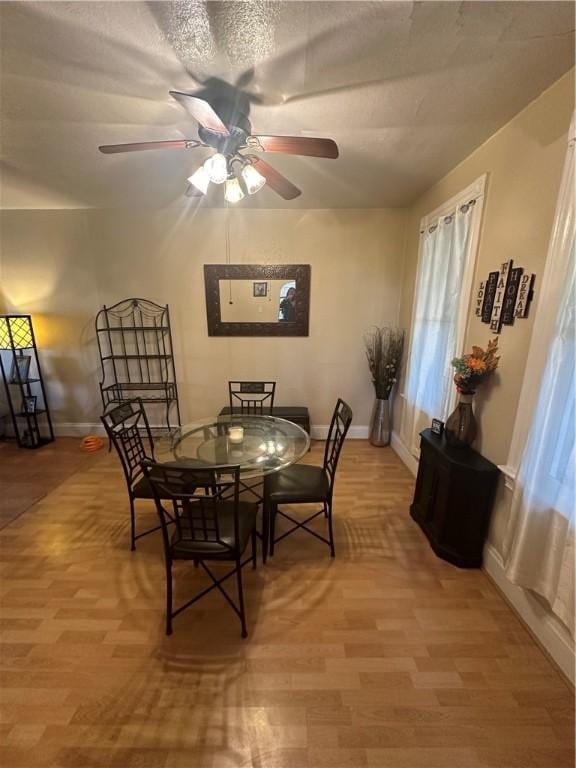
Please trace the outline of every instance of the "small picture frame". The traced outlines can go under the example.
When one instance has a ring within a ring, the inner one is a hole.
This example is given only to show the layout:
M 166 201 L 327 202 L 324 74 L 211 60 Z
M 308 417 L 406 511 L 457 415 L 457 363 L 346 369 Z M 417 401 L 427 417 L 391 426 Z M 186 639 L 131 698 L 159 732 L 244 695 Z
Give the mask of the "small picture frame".
M 22 412 L 26 414 L 35 414 L 37 409 L 37 396 L 26 396 L 23 400 Z
M 435 434 L 440 435 L 442 435 L 444 430 L 444 422 L 438 419 L 432 419 L 431 427 L 431 431 Z
M 10 375 L 10 383 L 24 383 L 28 380 L 31 360 L 30 356 L 26 355 L 17 355 L 19 356 L 13 357 Z
M 268 284 L 264 281 L 262 282 L 253 282 L 253 297 L 263 298 L 267 298 L 267 290 Z

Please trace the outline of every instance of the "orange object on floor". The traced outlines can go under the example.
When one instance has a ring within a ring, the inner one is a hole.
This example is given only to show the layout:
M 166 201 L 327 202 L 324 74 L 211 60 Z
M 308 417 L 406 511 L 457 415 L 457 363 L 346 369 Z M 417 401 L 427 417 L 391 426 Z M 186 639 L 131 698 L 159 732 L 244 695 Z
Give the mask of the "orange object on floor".
M 100 450 L 104 445 L 104 441 L 98 436 L 90 435 L 82 439 L 80 446 L 80 450 L 86 452 L 94 452 Z

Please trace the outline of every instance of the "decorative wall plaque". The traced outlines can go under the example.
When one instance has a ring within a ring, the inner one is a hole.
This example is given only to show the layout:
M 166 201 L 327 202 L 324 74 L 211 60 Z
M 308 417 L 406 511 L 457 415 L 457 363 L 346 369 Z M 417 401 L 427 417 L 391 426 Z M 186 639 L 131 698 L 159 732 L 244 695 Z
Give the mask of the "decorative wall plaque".
M 514 321 L 514 312 L 516 305 L 519 287 L 523 272 L 523 268 L 511 268 L 509 272 L 509 277 L 503 304 L 501 317 L 503 325 L 512 325 Z
M 513 268 L 513 260 L 502 263 L 500 270 L 490 272 L 487 281 L 481 281 L 475 297 L 475 315 L 481 318 L 482 322 L 489 324 L 491 331 L 497 334 L 501 332 L 502 325 L 513 325 L 516 318 L 527 318 L 530 305 L 533 298 L 535 277 L 534 273 L 525 273 L 523 268 Z
M 494 301 L 499 272 L 490 272 L 483 294 L 483 299 L 482 308 L 480 314 L 483 322 L 488 323 L 490 322 L 492 313 L 492 308 Z

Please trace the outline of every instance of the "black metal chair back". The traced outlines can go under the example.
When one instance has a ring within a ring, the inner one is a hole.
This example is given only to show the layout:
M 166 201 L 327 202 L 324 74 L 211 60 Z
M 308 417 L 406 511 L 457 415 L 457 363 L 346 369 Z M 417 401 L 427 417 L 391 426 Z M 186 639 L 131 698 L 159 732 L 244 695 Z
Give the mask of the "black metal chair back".
M 239 466 L 196 467 L 161 464 L 144 461 L 142 467 L 146 480 L 152 491 L 160 521 L 163 537 L 166 573 L 166 634 L 171 635 L 173 618 L 214 589 L 218 589 L 240 619 L 243 637 L 247 636 L 242 580 L 242 567 L 250 562 L 256 568 L 256 522 L 257 506 L 239 502 Z M 201 567 L 212 582 L 212 586 L 204 589 L 176 609 L 173 608 L 172 565 L 174 560 L 188 560 Z M 225 575 L 216 577 L 205 562 L 211 560 L 234 563 L 234 568 Z M 233 574 L 237 577 L 238 605 L 221 585 Z M 242 555 L 250 538 L 252 542 L 252 555 L 242 563 Z M 162 499 L 168 501 L 173 509 L 174 517 L 164 508 Z M 173 521 L 177 527 L 175 533 L 170 537 L 168 525 Z
M 335 556 L 332 507 L 334 484 L 340 454 L 353 417 L 351 409 L 342 399 L 338 399 L 333 414 L 325 446 L 324 459 L 322 467 L 297 464 L 269 477 L 265 489 L 265 497 L 264 514 L 268 516 L 270 535 L 270 554 L 274 555 L 275 544 L 296 531 L 302 529 L 329 545 L 331 557 Z M 303 520 L 297 519 L 285 510 L 279 509 L 280 505 L 296 505 L 299 504 L 322 504 L 322 509 L 312 513 Z M 322 514 L 327 518 L 329 535 L 327 539 L 308 525 Z M 276 537 L 276 519 L 280 515 L 291 523 L 293 527 Z
M 274 399 L 276 382 L 272 381 L 229 381 L 229 402 L 231 413 L 236 413 L 262 415 L 271 415 L 274 403 Z
M 137 398 L 123 403 L 100 417 L 108 437 L 118 453 L 129 489 L 131 489 L 134 485 L 143 475 L 142 462 L 146 460 L 154 460 L 154 448 L 152 435 L 146 413 L 141 399 Z M 142 433 L 144 433 L 147 445 L 144 441 Z
M 332 493 L 339 458 L 343 444 L 353 418 L 353 414 L 351 408 L 339 397 L 333 414 L 325 447 L 323 466 L 330 480 L 330 493 Z
M 178 534 L 175 544 L 182 543 L 203 545 L 209 543 L 219 545 L 232 556 L 236 553 L 235 548 L 222 538 L 219 513 L 225 503 L 229 509 L 231 502 L 234 506 L 234 542 L 239 542 L 239 466 L 221 466 L 210 468 L 182 467 L 144 461 L 142 467 L 152 489 L 162 529 L 166 557 L 170 557 L 170 540 L 168 526 L 175 521 Z M 163 507 L 162 500 L 170 501 L 172 509 L 170 513 Z

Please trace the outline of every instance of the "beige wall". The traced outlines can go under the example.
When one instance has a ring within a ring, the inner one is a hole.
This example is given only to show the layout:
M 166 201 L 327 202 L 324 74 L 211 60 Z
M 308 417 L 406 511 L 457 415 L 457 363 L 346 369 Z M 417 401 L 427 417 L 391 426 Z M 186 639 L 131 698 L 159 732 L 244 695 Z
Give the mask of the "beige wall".
M 476 400 L 477 415 L 481 430 L 475 447 L 497 464 L 506 464 L 539 294 L 566 148 L 567 134 L 574 105 L 574 71 L 570 71 L 420 198 L 407 213 L 407 237 L 401 309 L 401 326 L 410 327 L 417 261 L 420 219 L 469 185 L 482 174 L 488 173 L 484 212 L 473 288 L 502 262 L 511 259 L 519 266 L 536 273 L 535 301 L 528 319 L 516 321 L 514 327 L 505 327 L 499 337 L 501 360 L 498 376 L 479 390 Z M 502 539 L 509 508 L 509 492 L 502 489 L 494 518 L 491 539 L 498 546 Z M 474 316 L 472 304 L 466 334 L 465 350 L 473 344 L 484 346 L 491 335 L 487 326 Z M 402 420 L 402 405 L 399 401 L 397 417 L 401 437 L 408 446 L 411 427 L 408 418 Z
M 354 425 L 368 425 L 373 395 L 363 351 L 363 332 L 373 324 L 397 322 L 400 303 L 404 238 L 404 212 L 400 210 L 347 211 L 234 211 L 231 215 L 232 262 L 242 263 L 302 263 L 311 264 L 311 303 L 309 338 L 208 338 L 206 327 L 203 264 L 224 262 L 225 211 L 211 210 L 199 212 L 176 210 L 160 211 L 3 211 L 2 216 L 2 289 L 8 309 L 32 312 L 49 384 L 49 395 L 57 423 L 95 423 L 99 414 L 98 367 L 92 320 L 99 307 L 135 295 L 170 304 L 182 411 L 184 420 L 216 413 L 226 401 L 228 378 L 268 378 L 277 380 L 277 404 L 308 404 L 314 425 L 327 425 L 336 397 L 348 399 L 355 413 Z
M 94 422 L 98 418 L 100 402 L 96 383 L 98 372 L 97 357 L 93 342 L 93 308 L 98 305 L 98 291 L 95 276 L 88 213 L 80 211 L 6 211 L 1 213 L 1 245 L 0 256 L 3 298 L 6 311 L 31 313 L 44 374 L 48 382 L 49 398 L 55 421 L 75 421 Z

